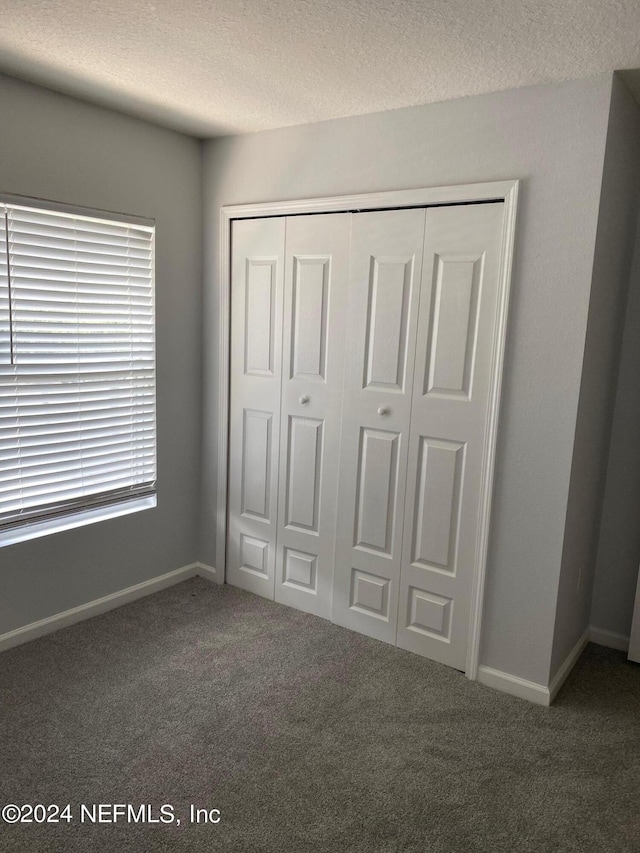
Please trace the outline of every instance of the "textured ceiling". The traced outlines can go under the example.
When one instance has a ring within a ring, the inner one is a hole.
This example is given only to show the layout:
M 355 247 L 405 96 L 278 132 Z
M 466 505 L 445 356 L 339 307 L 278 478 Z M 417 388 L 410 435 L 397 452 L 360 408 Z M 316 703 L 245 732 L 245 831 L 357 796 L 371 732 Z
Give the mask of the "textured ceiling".
M 533 84 L 584 77 L 600 72 L 640 67 L 640 0 L 147 0 L 0 0 L 0 71 L 200 136 L 245 132 L 438 101 Z M 629 87 L 640 93 L 638 75 L 628 75 Z

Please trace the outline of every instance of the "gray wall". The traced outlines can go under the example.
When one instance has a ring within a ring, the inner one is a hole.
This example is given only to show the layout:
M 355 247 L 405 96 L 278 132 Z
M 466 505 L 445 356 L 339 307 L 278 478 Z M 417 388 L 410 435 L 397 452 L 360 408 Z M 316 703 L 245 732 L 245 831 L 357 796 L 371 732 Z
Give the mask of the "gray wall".
M 518 178 L 524 180 L 519 212 L 496 475 L 496 484 L 481 659 L 484 664 L 544 685 L 548 681 L 589 299 L 611 88 L 611 74 L 587 80 L 501 93 L 433 105 L 211 141 L 204 148 L 205 279 L 204 301 L 205 345 L 203 508 L 200 559 L 215 562 L 218 280 L 217 257 L 220 205 Z
M 592 594 L 604 493 L 625 309 L 635 240 L 640 187 L 640 112 L 624 83 L 615 75 L 613 82 L 608 133 L 603 174 L 590 303 L 566 523 L 565 538 L 557 607 L 551 671 L 552 677 L 589 626 Z M 629 543 L 629 523 L 623 531 L 622 526 L 613 531 L 610 523 L 603 541 L 603 560 L 611 560 L 626 579 L 628 574 L 607 549 Z M 609 485 L 610 497 L 608 512 L 618 522 L 618 512 L 629 522 L 616 492 L 620 485 L 612 472 Z M 640 515 L 636 515 L 632 536 L 636 537 Z M 611 533 L 621 537 L 612 543 Z M 625 388 L 622 393 L 625 407 L 627 397 Z M 619 447 L 613 451 L 617 459 Z
M 631 272 L 610 448 L 592 604 L 591 625 L 597 629 L 628 637 L 630 632 L 640 556 L 640 219 L 635 236 L 635 252 Z M 636 106 L 635 135 L 634 143 L 637 157 L 640 163 L 640 123 Z M 625 258 L 630 253 L 629 244 L 634 237 L 626 231 Z
M 8 78 L 0 78 L 0 113 L 3 117 L 0 139 L 0 190 L 155 218 L 157 222 L 157 335 L 159 476 L 158 508 L 0 549 L 0 634 L 180 567 L 195 560 L 199 469 L 200 411 L 201 187 L 200 143 L 187 137 Z

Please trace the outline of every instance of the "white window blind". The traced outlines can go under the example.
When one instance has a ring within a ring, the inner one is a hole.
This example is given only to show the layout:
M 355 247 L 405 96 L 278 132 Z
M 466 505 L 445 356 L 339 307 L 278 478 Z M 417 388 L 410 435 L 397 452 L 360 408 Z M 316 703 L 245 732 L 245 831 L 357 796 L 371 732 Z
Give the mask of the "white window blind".
M 148 494 L 155 491 L 156 466 L 154 304 L 154 227 L 9 203 L 0 205 L 0 530 Z

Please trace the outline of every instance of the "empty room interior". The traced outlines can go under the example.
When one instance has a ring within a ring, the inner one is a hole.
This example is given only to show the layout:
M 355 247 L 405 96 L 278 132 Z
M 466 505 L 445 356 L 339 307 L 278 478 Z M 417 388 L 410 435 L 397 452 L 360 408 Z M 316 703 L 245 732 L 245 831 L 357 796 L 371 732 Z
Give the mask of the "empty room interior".
M 637 0 L 491 0 L 345 0 L 129 0 L 2 0 L 0 15 L 0 851 L 271 851 L 371 853 L 527 851 L 630 853 L 640 850 L 640 199 L 640 8 Z

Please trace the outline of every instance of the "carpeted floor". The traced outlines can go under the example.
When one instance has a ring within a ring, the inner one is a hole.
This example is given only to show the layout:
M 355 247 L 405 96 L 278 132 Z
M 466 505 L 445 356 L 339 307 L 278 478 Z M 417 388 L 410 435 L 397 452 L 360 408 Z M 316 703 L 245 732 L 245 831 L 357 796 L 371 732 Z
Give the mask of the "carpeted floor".
M 640 669 L 616 652 L 590 645 L 550 710 L 541 708 L 470 682 L 455 671 L 320 620 L 239 591 L 196 579 L 0 655 L 0 804 L 71 804 L 71 823 L 0 826 L 0 851 L 7 852 L 228 851 L 232 853 L 410 853 L 529 853 L 636 853 L 640 848 Z M 163 803 L 174 806 L 172 824 L 92 823 L 82 822 L 80 804 L 151 804 L 154 819 Z M 221 811 L 220 824 L 191 824 L 189 805 Z

